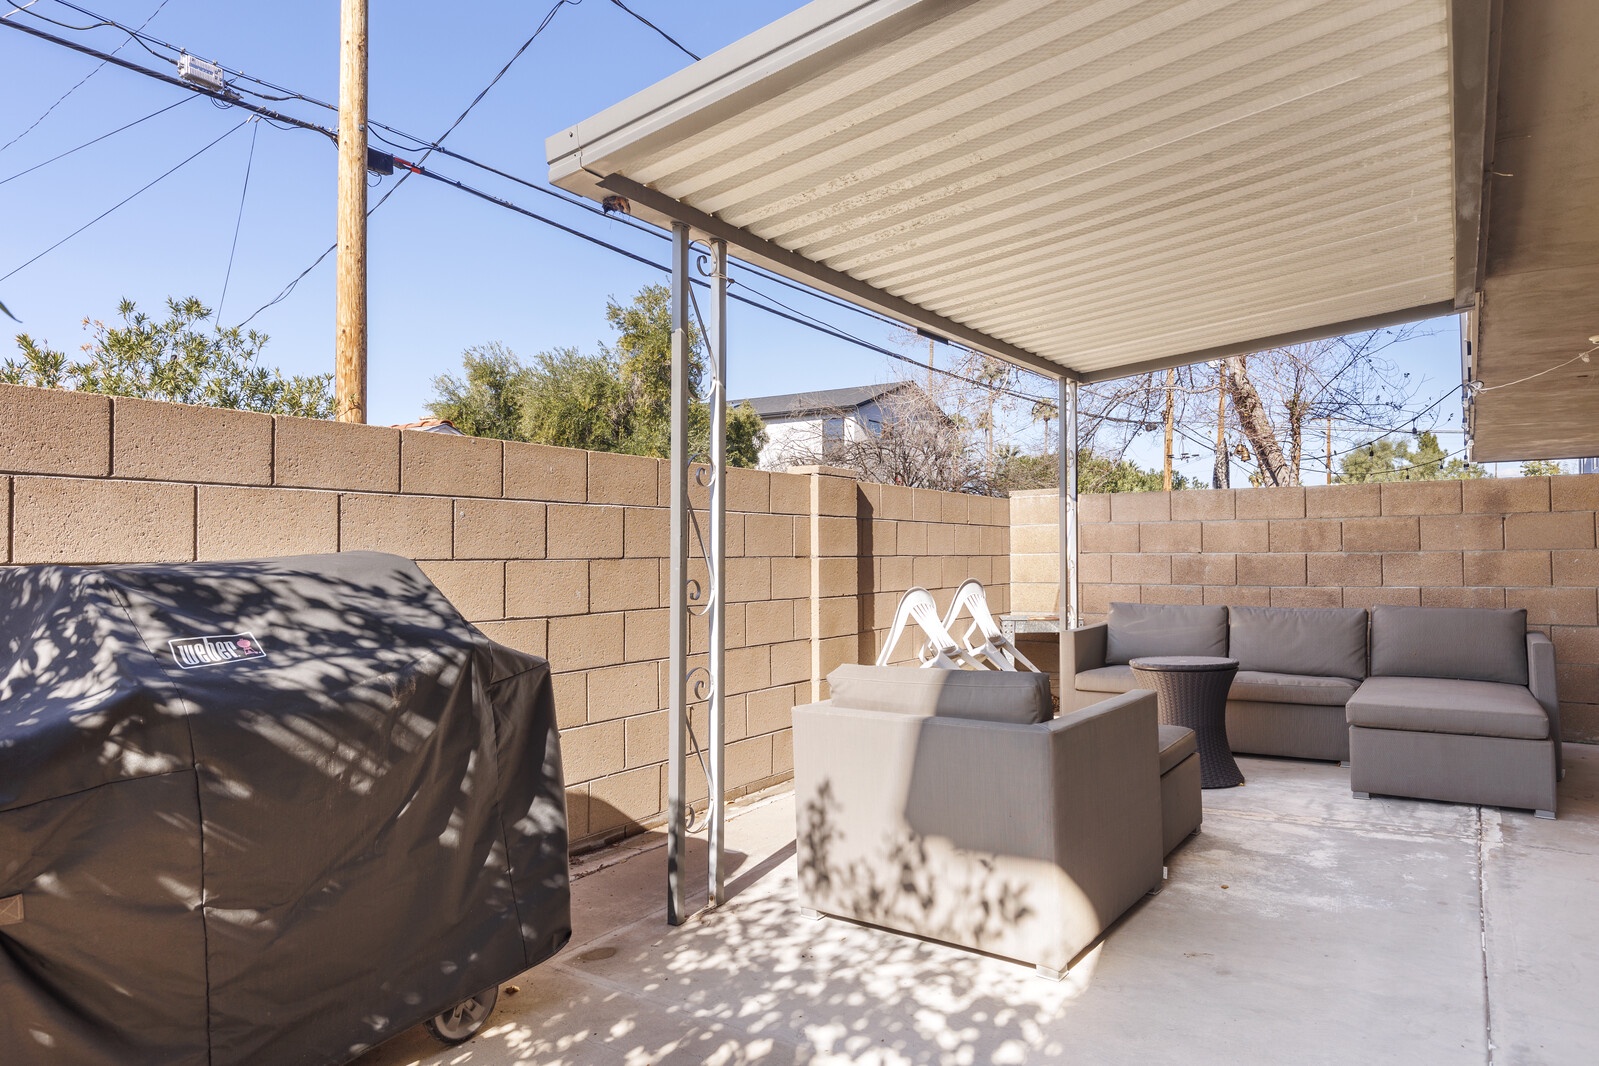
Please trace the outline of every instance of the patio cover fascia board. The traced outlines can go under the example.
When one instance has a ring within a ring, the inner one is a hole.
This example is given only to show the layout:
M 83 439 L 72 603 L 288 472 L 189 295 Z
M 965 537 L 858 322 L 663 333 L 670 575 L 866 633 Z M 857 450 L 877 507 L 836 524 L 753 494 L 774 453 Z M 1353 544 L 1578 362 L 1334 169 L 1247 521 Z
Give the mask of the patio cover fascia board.
M 782 247 L 671 198 L 617 173 L 598 180 L 596 186 L 627 198 L 636 207 L 641 204 L 650 210 L 647 219 L 668 228 L 675 220 L 706 236 L 721 239 L 745 252 L 742 259 L 851 302 L 880 311 L 912 327 L 926 330 L 1049 377 L 1083 382 L 1085 376 L 1024 349 L 934 313 Z
M 1221 344 L 1085 369 L 1067 353 L 1050 354 L 962 322 L 765 238 L 629 176 L 635 162 L 657 158 L 672 144 L 685 141 L 752 106 L 826 73 L 848 58 L 889 45 L 908 32 L 978 4 L 982 0 L 835 0 L 806 6 L 602 112 L 547 139 L 551 183 L 599 202 L 611 193 L 626 198 L 634 215 L 666 228 L 677 220 L 738 250 L 742 259 L 930 332 L 1054 378 L 1089 383 L 1467 310 L 1474 306 L 1481 283 L 1486 243 L 1485 185 L 1490 147 L 1500 0 L 1447 0 L 1454 213 L 1453 297 L 1398 308 L 1374 306 L 1371 314 L 1338 318 L 1277 333 L 1244 335 Z

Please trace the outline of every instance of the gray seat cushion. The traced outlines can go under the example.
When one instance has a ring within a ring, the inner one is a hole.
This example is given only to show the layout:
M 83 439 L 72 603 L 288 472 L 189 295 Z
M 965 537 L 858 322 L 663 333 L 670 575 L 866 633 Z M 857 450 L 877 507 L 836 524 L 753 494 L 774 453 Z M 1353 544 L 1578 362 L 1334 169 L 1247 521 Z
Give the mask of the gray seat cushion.
M 1181 726 L 1163 724 L 1158 727 L 1160 752 L 1159 761 L 1159 773 L 1164 775 L 1177 766 L 1184 759 L 1198 752 L 1196 733 L 1192 729 Z
M 1377 606 L 1371 612 L 1371 675 L 1459 679 L 1527 686 L 1526 610 Z
M 1138 687 L 1130 665 L 1118 664 L 1077 673 L 1075 686 L 1078 691 L 1087 691 L 1113 693 L 1123 693 Z
M 1526 687 L 1492 682 L 1450 679 L 1396 677 L 1373 677 L 1366 680 L 1345 707 L 1348 725 L 1370 728 L 1536 740 L 1549 738 L 1549 716 Z
M 1217 606 L 1170 605 L 1111 603 L 1107 622 L 1106 664 L 1122 664 L 1141 656 L 1177 655 L 1226 656 L 1227 652 L 1227 608 Z
M 832 703 L 839 707 L 937 717 L 957 717 L 1018 724 L 1030 724 L 1048 721 L 1053 715 L 1048 675 L 1032 672 L 946 670 L 945 669 L 844 664 L 828 675 Z
M 1367 674 L 1367 612 L 1362 608 L 1315 608 L 1231 607 L 1228 618 L 1228 655 L 1238 660 L 1241 671 L 1362 679 Z
M 1344 706 L 1358 689 L 1361 682 L 1345 678 L 1268 672 L 1242 669 L 1236 675 L 1229 692 L 1229 699 L 1269 703 L 1282 703 L 1324 706 Z

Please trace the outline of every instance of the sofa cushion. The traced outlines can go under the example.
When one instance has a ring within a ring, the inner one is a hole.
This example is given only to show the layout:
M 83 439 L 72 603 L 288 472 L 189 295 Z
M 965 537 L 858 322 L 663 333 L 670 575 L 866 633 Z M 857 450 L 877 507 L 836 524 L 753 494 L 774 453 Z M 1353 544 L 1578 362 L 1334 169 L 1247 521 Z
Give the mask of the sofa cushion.
M 919 716 L 953 717 L 1019 724 L 1043 723 L 1053 716 L 1048 674 L 1029 672 L 945 670 L 947 669 L 844 664 L 828 675 L 832 703 L 836 706 Z
M 1240 670 L 1344 678 L 1365 678 L 1367 665 L 1367 612 L 1362 608 L 1231 607 L 1228 614 L 1228 655 L 1238 660 Z
M 1238 670 L 1227 697 L 1232 700 L 1324 706 L 1344 706 L 1355 693 L 1361 682 L 1345 678 L 1267 672 L 1255 670 Z
M 1106 664 L 1124 664 L 1136 657 L 1175 655 L 1225 656 L 1227 652 L 1227 608 L 1218 606 L 1168 605 L 1112 603 L 1109 611 L 1106 653 Z
M 1537 740 L 1549 738 L 1549 715 L 1524 686 L 1469 680 L 1401 677 L 1373 677 L 1366 680 L 1345 707 L 1348 725 L 1372 728 Z
M 1527 685 L 1526 610 L 1377 606 L 1371 612 L 1371 676 L 1447 678 L 1517 685 Z
M 1159 759 L 1159 773 L 1164 775 L 1177 766 L 1184 759 L 1198 752 L 1196 733 L 1192 729 L 1182 726 L 1161 724 L 1158 728 L 1160 754 Z
M 1080 672 L 1075 675 L 1076 679 L 1075 687 L 1079 691 L 1118 693 L 1126 692 L 1138 687 L 1130 665 L 1119 664 Z

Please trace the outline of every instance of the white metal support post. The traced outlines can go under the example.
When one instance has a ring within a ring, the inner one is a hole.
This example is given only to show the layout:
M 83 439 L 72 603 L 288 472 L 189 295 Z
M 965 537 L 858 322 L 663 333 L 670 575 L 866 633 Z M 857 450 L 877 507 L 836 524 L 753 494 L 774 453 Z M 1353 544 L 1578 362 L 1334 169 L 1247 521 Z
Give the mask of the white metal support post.
M 684 224 L 674 222 L 671 266 L 672 363 L 671 380 L 671 495 L 669 580 L 670 592 L 667 847 L 668 879 L 667 919 L 670 925 L 680 925 L 688 918 L 683 868 L 688 854 L 685 815 L 685 775 L 689 622 L 687 595 L 690 506 L 688 481 L 689 285 L 689 228 Z
M 708 575 L 710 581 L 708 630 L 710 674 L 708 800 L 709 892 L 712 907 L 725 903 L 724 832 L 725 783 L 724 772 L 725 722 L 724 705 L 725 654 L 726 456 L 727 296 L 727 248 L 725 240 L 711 240 L 712 288 L 708 343 L 711 382 L 709 387 L 711 472 L 709 504 L 710 520 Z
M 1080 584 L 1079 580 L 1078 465 L 1079 438 L 1078 423 L 1078 384 L 1061 377 L 1059 381 L 1059 399 L 1062 424 L 1059 465 L 1059 479 L 1061 490 L 1059 497 L 1060 614 L 1062 629 L 1075 628 L 1081 624 Z

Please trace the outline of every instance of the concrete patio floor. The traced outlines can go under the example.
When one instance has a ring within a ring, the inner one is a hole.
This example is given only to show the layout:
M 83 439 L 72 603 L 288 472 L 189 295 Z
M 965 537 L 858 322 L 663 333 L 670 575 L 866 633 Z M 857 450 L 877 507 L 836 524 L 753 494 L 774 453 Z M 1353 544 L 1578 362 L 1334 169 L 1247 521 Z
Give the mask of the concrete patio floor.
M 1241 757 L 1247 786 L 1205 793 L 1205 827 L 1172 855 L 1165 891 L 1140 903 L 1057 984 L 1039 978 L 1027 967 L 836 920 L 806 921 L 796 906 L 792 793 L 783 790 L 734 808 L 727 827 L 735 868 L 729 904 L 673 930 L 664 923 L 664 853 L 655 834 L 586 858 L 574 871 L 574 940 L 558 957 L 517 979 L 478 1039 L 446 1050 L 415 1029 L 359 1059 L 360 1066 L 702 1063 L 1008 1064 L 1065 1061 L 1092 1063 L 1574 1063 L 1599 1057 L 1599 748 L 1569 747 L 1558 822 L 1526 813 L 1349 795 L 1347 770 L 1327 764 Z

